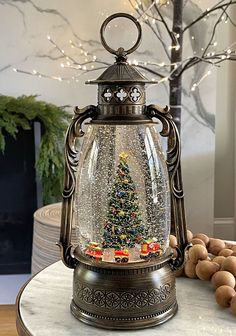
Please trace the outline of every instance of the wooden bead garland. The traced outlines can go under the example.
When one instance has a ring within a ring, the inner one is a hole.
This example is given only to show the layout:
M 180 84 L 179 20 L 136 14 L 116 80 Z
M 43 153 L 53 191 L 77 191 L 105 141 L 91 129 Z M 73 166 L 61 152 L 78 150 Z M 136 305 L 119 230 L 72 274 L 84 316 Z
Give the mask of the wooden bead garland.
M 232 313 L 236 315 L 236 259 L 236 245 L 229 244 L 220 239 L 210 238 L 207 235 L 200 233 L 193 235 L 191 231 L 187 229 L 187 234 L 188 242 L 192 243 L 193 246 L 189 248 L 185 265 L 181 270 L 176 271 L 175 276 L 186 276 L 193 279 L 196 278 L 207 281 L 211 281 L 212 285 L 216 290 L 215 294 L 216 302 L 222 307 L 230 307 Z M 175 252 L 176 243 L 177 243 L 175 236 L 170 236 L 170 245 Z

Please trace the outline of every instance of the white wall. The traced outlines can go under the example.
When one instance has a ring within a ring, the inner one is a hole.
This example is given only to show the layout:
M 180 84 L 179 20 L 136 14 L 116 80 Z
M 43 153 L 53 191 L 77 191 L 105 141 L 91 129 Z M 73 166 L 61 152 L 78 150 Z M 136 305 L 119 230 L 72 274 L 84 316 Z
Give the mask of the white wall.
M 235 221 L 235 193 L 236 189 L 235 182 L 235 152 L 236 148 L 235 141 L 235 111 L 236 107 L 235 103 L 236 81 L 236 63 L 232 61 L 233 62 L 225 62 L 220 68 L 217 73 L 217 99 L 216 122 L 216 148 L 215 171 L 215 215 L 216 219 L 215 226 L 215 235 L 223 238 L 234 239 L 236 238 Z M 218 36 L 219 47 L 223 49 L 235 42 L 235 27 L 225 23 L 222 27 L 221 33 Z M 233 5 L 231 12 L 232 17 L 235 21 L 236 15 L 236 9 Z

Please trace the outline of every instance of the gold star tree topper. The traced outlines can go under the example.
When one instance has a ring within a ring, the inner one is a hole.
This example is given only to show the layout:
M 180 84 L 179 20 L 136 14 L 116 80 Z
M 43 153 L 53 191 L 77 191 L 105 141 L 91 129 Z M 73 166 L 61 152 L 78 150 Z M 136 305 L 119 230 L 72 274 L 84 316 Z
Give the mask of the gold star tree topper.
M 120 153 L 119 156 L 120 159 L 126 161 L 127 157 L 128 159 L 128 154 L 127 153 L 123 151 L 123 152 Z

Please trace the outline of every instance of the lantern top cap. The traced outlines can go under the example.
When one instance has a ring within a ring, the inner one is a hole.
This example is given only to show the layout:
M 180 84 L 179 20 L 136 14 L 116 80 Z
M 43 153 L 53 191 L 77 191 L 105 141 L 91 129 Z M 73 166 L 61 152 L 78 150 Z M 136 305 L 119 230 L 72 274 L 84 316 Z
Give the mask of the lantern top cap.
M 96 80 L 88 81 L 87 80 L 86 84 L 106 84 L 131 83 L 140 83 L 144 84 L 151 83 L 157 83 L 154 81 L 150 81 L 137 70 L 134 66 L 130 65 L 127 61 L 127 55 L 135 51 L 139 46 L 141 42 L 142 35 L 142 31 L 141 26 L 138 20 L 131 15 L 126 13 L 115 13 L 107 18 L 103 23 L 100 30 L 100 35 L 102 44 L 106 50 L 116 56 L 116 62 L 112 65 L 107 68 Z M 124 48 L 120 47 L 116 50 L 111 48 L 106 42 L 104 36 L 105 30 L 109 22 L 114 19 L 119 17 L 123 17 L 129 19 L 134 22 L 136 26 L 138 31 L 138 35 L 137 40 L 133 46 L 129 50 L 124 50 Z

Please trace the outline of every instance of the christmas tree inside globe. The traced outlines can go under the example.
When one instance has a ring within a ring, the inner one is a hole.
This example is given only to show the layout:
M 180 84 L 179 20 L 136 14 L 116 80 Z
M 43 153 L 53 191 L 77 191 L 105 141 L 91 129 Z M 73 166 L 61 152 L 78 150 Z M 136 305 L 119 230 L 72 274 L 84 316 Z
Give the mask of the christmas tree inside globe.
M 138 199 L 135 185 L 130 175 L 127 160 L 128 155 L 124 152 L 119 155 L 120 161 L 118 167 L 117 174 L 109 204 L 109 210 L 107 223 L 104 227 L 104 231 L 103 238 L 104 236 L 103 247 L 106 248 L 115 248 L 115 260 L 118 262 L 122 261 L 127 262 L 129 255 L 128 248 L 132 248 L 137 244 L 141 244 L 146 243 L 145 236 L 145 229 L 142 223 L 141 212 L 140 214 Z M 140 256 L 144 256 L 142 253 Z
M 144 239 L 144 228 L 141 217 L 135 185 L 130 175 L 130 172 L 127 160 L 128 155 L 124 152 L 119 155 L 120 160 L 116 174 L 115 181 L 110 198 L 109 205 L 108 219 L 104 227 L 104 231 L 103 238 L 104 238 L 103 245 L 104 248 L 113 248 L 116 250 L 134 247 L 136 242 L 137 243 Z
M 119 161 L 118 168 L 116 172 L 114 184 L 109 199 L 107 218 L 104 225 L 103 234 L 103 240 L 101 244 L 94 242 L 89 243 L 85 249 L 85 253 L 92 258 L 99 260 L 103 260 L 103 253 L 104 249 L 114 249 L 114 260 L 117 262 L 128 262 L 131 254 L 135 254 L 142 259 L 146 259 L 153 256 L 160 256 L 160 245 L 157 241 L 157 238 L 147 239 L 147 232 L 143 224 L 140 210 L 138 197 L 135 184 L 130 174 L 130 169 L 127 160 L 129 155 L 125 152 L 119 153 Z M 136 252 L 134 249 L 136 246 Z

